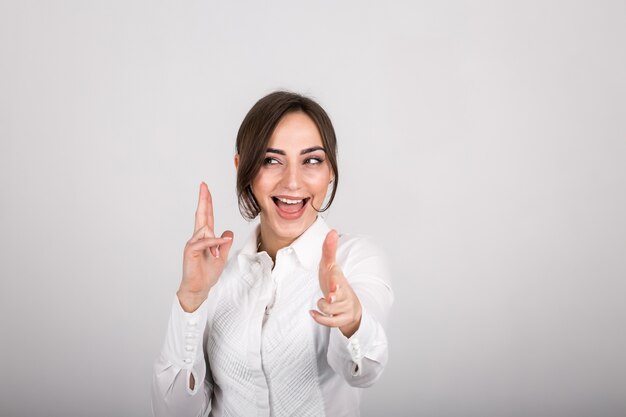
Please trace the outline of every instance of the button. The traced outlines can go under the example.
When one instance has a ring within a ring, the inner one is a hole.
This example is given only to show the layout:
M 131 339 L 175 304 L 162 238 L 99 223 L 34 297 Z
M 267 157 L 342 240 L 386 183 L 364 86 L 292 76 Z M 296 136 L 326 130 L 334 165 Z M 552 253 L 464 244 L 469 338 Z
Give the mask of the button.
M 185 348 L 185 350 L 189 352 L 194 350 L 194 347 L 191 345 L 186 345 Z
M 348 345 L 348 349 L 349 349 L 352 356 L 356 358 L 358 358 L 362 356 L 359 343 L 355 340 L 351 340 Z
M 185 336 L 186 339 L 194 339 L 196 338 L 196 334 L 194 333 L 187 333 Z
M 293 253 L 293 249 L 292 247 L 288 247 L 286 252 L 289 254 Z
M 197 319 L 193 318 L 188 320 L 188 325 L 192 327 L 196 326 L 197 324 Z
M 193 361 L 189 358 L 186 358 L 182 361 L 187 364 L 188 364 L 192 362 Z

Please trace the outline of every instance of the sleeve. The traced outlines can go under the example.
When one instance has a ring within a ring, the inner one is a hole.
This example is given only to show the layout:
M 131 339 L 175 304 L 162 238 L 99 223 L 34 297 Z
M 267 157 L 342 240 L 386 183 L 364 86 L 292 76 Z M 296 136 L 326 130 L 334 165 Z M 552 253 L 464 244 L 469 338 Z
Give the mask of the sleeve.
M 361 387 L 371 386 L 381 375 L 388 360 L 388 349 L 385 328 L 389 312 L 393 302 L 393 294 L 390 283 L 390 274 L 387 259 L 380 247 L 368 238 L 353 238 L 338 248 L 337 259 L 347 280 L 358 297 L 362 308 L 361 322 L 358 329 L 350 338 L 346 338 L 338 328 L 331 328 L 327 359 L 330 366 L 352 386 Z
M 152 408 L 154 417 L 169 416 L 198 416 L 205 415 L 210 403 L 213 386 L 210 371 L 204 354 L 203 343 L 207 320 L 207 300 L 205 300 L 197 310 L 191 313 L 184 312 L 176 296 L 172 306 L 165 342 L 157 359 L 154 364 L 152 386 Z M 194 389 L 190 388 L 190 378 L 192 374 L 195 382 Z

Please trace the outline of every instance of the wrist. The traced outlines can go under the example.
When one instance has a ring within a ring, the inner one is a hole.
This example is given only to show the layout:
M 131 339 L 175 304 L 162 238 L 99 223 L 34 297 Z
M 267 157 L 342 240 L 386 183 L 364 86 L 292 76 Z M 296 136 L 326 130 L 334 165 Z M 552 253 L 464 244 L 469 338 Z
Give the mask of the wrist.
M 361 321 L 361 314 L 359 314 L 359 316 L 357 320 L 356 321 L 345 326 L 339 327 L 339 329 L 346 338 L 350 338 L 359 329 Z
M 208 291 L 204 292 L 193 292 L 180 288 L 176 294 L 182 309 L 187 313 L 191 313 L 198 309 L 198 308 L 204 301 L 208 296 Z

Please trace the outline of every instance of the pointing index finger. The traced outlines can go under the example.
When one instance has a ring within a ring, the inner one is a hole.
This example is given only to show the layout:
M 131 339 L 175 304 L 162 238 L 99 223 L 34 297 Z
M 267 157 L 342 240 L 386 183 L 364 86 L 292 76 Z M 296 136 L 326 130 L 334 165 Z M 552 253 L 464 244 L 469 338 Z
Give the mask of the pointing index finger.
M 194 233 L 206 225 L 212 232 L 214 229 L 214 222 L 213 213 L 212 198 L 210 192 L 206 183 L 202 182 L 200 188 L 198 204 L 196 212 L 195 221 Z
M 336 252 L 337 246 L 338 236 L 337 232 L 333 228 L 327 235 L 324 241 L 322 249 L 322 266 L 327 269 L 331 269 L 334 265 L 336 261 Z

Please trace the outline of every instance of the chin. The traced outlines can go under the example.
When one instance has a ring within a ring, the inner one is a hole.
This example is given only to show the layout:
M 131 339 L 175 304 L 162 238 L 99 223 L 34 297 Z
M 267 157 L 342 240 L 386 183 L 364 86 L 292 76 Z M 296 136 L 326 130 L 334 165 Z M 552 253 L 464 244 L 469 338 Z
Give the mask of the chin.
M 307 209 L 298 217 L 294 219 L 286 219 L 282 217 L 275 211 L 269 216 L 261 216 L 261 220 L 268 223 L 276 236 L 292 240 L 297 238 L 315 221 L 317 213 L 311 207 L 307 207 Z

